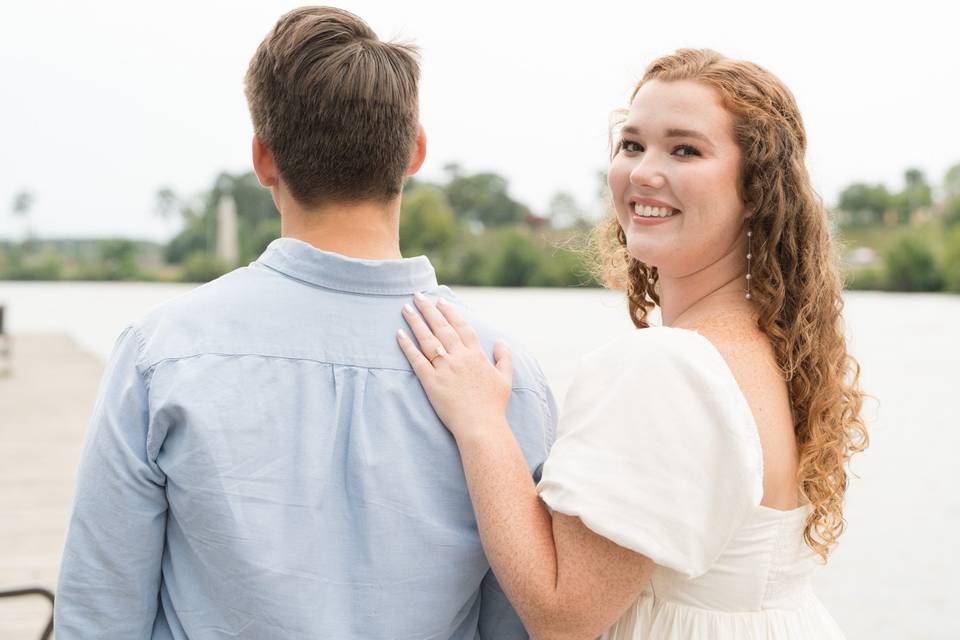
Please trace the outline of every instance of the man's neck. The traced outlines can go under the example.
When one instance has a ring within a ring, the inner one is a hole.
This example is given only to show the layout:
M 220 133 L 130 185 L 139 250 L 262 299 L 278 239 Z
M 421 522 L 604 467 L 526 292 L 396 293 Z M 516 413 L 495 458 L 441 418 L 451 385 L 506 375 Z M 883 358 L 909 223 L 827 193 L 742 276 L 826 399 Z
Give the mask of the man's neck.
M 292 201 L 282 202 L 281 215 L 281 236 L 301 240 L 321 250 L 361 259 L 385 260 L 402 258 L 399 246 L 399 225 L 400 201 L 399 197 L 389 203 L 383 204 L 369 202 L 327 205 L 312 209 L 304 209 Z

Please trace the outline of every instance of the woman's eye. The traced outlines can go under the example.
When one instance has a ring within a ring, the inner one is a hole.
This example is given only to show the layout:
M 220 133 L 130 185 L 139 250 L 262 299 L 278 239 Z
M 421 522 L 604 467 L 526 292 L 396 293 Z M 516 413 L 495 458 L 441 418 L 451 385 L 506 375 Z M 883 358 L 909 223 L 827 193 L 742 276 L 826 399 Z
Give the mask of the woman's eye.
M 641 144 L 631 141 L 623 140 L 621 143 L 621 149 L 628 152 L 642 152 L 643 148 Z
M 680 145 L 674 149 L 674 154 L 678 155 L 682 157 L 699 156 L 701 155 L 699 151 L 695 148 L 689 145 Z

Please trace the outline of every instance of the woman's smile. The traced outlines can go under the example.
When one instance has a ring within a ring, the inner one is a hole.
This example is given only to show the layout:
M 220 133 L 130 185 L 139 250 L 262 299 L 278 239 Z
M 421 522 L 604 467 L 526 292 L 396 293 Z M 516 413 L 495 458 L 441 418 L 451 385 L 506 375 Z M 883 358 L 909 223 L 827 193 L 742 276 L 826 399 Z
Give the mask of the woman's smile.
M 667 203 L 657 200 L 646 198 L 632 198 L 628 203 L 628 209 L 632 211 L 631 219 L 634 223 L 642 225 L 654 225 L 661 224 L 681 214 L 680 210 L 671 206 Z

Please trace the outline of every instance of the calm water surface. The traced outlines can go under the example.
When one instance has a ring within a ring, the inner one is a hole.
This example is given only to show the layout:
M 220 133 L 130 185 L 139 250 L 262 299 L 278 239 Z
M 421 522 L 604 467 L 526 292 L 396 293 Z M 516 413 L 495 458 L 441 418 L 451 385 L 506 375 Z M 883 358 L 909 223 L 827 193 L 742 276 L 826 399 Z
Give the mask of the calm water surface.
M 855 459 L 852 470 L 860 477 L 852 481 L 846 513 L 849 526 L 828 567 L 819 572 L 817 586 L 820 595 L 851 639 L 960 639 L 960 590 L 955 581 L 960 574 L 960 466 L 955 461 L 960 451 L 960 384 L 960 297 L 877 293 L 849 293 L 845 313 L 852 350 L 863 366 L 862 387 L 875 397 L 864 409 L 872 439 L 870 450 Z M 632 329 L 620 295 L 602 290 L 512 289 L 461 288 L 456 290 L 469 305 L 498 323 L 539 359 L 561 403 L 581 356 L 606 341 Z M 152 307 L 191 289 L 194 285 L 123 283 L 0 283 L 0 302 L 7 305 L 7 330 L 12 333 L 50 331 L 69 333 L 84 347 L 105 359 L 122 327 Z

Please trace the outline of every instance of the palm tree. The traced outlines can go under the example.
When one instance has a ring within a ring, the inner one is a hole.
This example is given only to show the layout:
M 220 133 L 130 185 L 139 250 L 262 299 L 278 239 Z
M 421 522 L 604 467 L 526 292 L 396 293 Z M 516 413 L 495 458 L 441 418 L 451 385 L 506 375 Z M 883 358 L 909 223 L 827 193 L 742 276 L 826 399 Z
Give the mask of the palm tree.
M 35 197 L 29 190 L 22 190 L 14 196 L 11 209 L 14 216 L 23 218 L 25 226 L 25 240 L 29 241 L 32 236 L 32 232 L 29 219 L 29 216 L 35 202 Z

